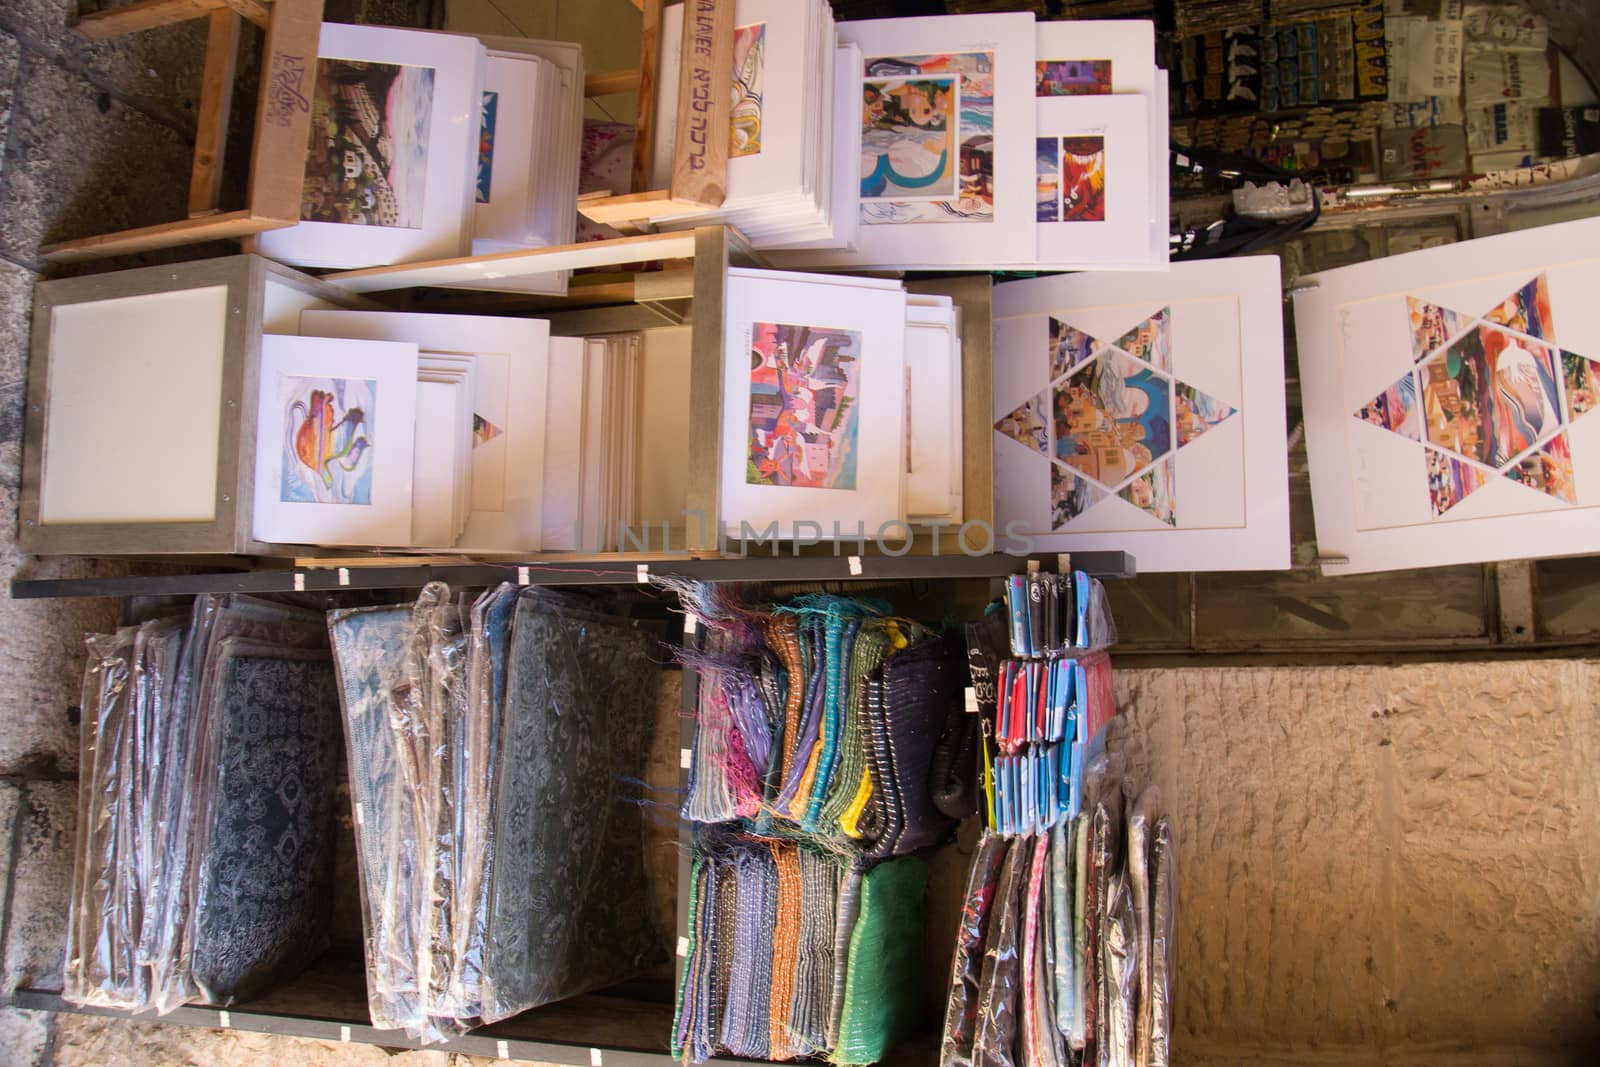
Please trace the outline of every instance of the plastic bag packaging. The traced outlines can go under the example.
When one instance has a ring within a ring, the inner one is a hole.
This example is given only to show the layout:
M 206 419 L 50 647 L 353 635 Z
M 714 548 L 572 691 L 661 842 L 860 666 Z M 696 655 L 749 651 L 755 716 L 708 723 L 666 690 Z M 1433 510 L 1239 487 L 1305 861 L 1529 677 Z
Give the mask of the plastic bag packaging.
M 1076 594 L 1077 624 L 1075 628 L 1074 648 L 1079 653 L 1103 650 L 1117 644 L 1118 635 L 1106 588 L 1100 580 L 1079 571 L 1074 574 L 1074 586 Z
M 1042 833 L 1029 841 L 1031 853 L 1025 901 L 1021 965 L 1023 980 L 1022 1022 L 1023 1026 L 1023 1061 L 1033 1067 L 1057 1067 L 1054 1038 L 1055 1028 L 1046 988 L 1050 978 L 1045 967 L 1045 945 L 1049 937 L 1044 928 L 1048 915 L 1048 907 L 1045 903 L 1050 871 L 1049 853 L 1050 837 Z
M 919 857 L 904 857 L 878 864 L 862 877 L 860 912 L 851 934 L 847 959 L 843 966 L 847 973 L 839 1033 L 829 1059 L 836 1064 L 870 1064 L 878 1061 L 915 1026 L 921 1015 L 921 980 L 924 969 L 924 932 L 926 924 L 926 893 L 930 872 L 927 862 Z
M 1138 980 L 1136 1031 L 1136 1062 L 1139 1067 L 1148 1067 L 1150 1057 L 1152 952 L 1151 927 L 1150 837 L 1160 799 L 1158 787 L 1150 785 L 1140 793 L 1129 814 L 1127 833 L 1127 875 L 1131 898 L 1132 936 Z
M 1017 1017 L 1020 1001 L 1019 933 L 1024 890 L 1027 882 L 1030 841 L 1018 839 L 1009 844 L 996 895 L 991 929 L 986 940 L 972 1061 L 976 1067 L 1010 1067 L 1016 1062 L 1013 1051 L 1018 1030 Z
M 1169 819 L 1163 815 L 1155 822 L 1150 844 L 1150 878 L 1152 886 L 1151 921 L 1150 1040 L 1149 1067 L 1170 1067 L 1170 1041 L 1173 1019 L 1174 978 L 1176 970 L 1177 849 Z
M 1112 967 L 1116 936 L 1111 924 L 1116 912 L 1122 881 L 1123 797 L 1115 760 L 1108 760 L 1108 769 L 1102 780 L 1092 819 L 1091 870 L 1095 896 L 1089 907 L 1093 926 L 1089 932 L 1090 946 L 1099 950 L 1090 954 L 1095 993 L 1091 1027 L 1096 1058 L 1101 1067 L 1112 1067 L 1114 1054 L 1112 1009 L 1117 993 L 1115 982 L 1121 973 Z
M 76 847 L 63 994 L 78 1003 L 166 1012 L 199 994 L 222 1005 L 296 972 L 326 945 L 332 846 L 328 829 L 336 754 L 332 730 L 331 671 L 325 651 L 306 652 L 293 645 L 326 647 L 320 614 L 244 598 L 200 597 L 186 619 L 154 618 L 109 636 L 90 637 L 83 703 L 79 805 L 82 833 Z M 288 780 L 293 800 L 278 802 Z M 293 849 L 271 847 L 287 839 Z
M 82 1007 L 139 1007 L 117 981 L 113 958 L 121 954 L 105 874 L 118 862 L 114 821 L 119 802 L 117 774 L 122 738 L 121 728 L 131 696 L 132 653 L 137 628 L 127 627 L 112 634 L 87 637 L 88 657 L 83 688 L 80 748 L 79 829 L 75 859 L 74 893 L 69 911 L 70 942 L 63 974 L 63 998 Z
M 1073 968 L 1071 1025 L 1067 1035 L 1070 1048 L 1079 1052 L 1085 1048 L 1088 1034 L 1088 1019 L 1091 987 L 1090 968 L 1088 905 L 1092 897 L 1090 887 L 1090 816 L 1085 813 L 1079 815 L 1073 822 L 1073 873 L 1074 895 L 1073 920 Z
M 1051 979 L 1053 986 L 1054 1026 L 1064 1038 L 1071 1033 L 1075 1009 L 1075 975 L 1073 954 L 1075 861 L 1075 824 L 1062 820 L 1050 831 L 1050 911 L 1052 942 L 1052 958 Z
M 979 995 L 987 939 L 995 906 L 995 897 L 1007 849 L 1004 838 L 985 830 L 980 837 L 969 872 L 952 962 L 940 1056 L 940 1067 L 967 1067 L 971 1065 Z

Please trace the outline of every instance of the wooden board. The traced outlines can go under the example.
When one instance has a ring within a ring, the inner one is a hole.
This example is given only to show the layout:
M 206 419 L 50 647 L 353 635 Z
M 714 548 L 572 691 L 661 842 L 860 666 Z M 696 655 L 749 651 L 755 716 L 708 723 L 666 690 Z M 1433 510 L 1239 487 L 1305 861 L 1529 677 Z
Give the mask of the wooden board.
M 657 99 L 662 0 L 636 0 L 641 9 L 641 57 L 636 102 L 634 154 L 632 159 L 630 191 L 644 191 L 649 185 L 653 167 L 655 111 Z
M 310 98 L 313 92 L 324 0 L 276 0 L 264 48 L 254 136 L 248 199 L 255 216 L 294 222 L 299 220 L 306 154 L 311 125 Z
M 725 196 L 730 114 L 735 0 L 686 0 L 671 195 L 671 199 L 712 207 L 721 206 Z
M 211 11 L 190 181 L 188 209 L 191 216 L 216 211 L 220 206 L 220 194 L 242 21 L 236 12 L 228 8 Z
M 227 213 L 202 215 L 177 221 L 73 240 L 45 246 L 39 251 L 43 259 L 54 263 L 69 263 L 218 240 L 230 240 L 293 224 L 292 220 L 262 219 L 245 210 Z
M 267 6 L 260 0 L 134 0 L 134 2 L 83 15 L 74 26 L 79 34 L 92 40 L 104 40 L 131 33 L 210 15 L 213 11 L 230 9 L 264 27 L 268 18 Z
M 486 279 L 498 280 L 594 266 L 612 266 L 641 261 L 691 258 L 695 253 L 695 230 L 643 235 L 530 250 L 420 262 L 331 273 L 324 280 L 352 292 L 374 292 L 420 287 L 466 284 Z

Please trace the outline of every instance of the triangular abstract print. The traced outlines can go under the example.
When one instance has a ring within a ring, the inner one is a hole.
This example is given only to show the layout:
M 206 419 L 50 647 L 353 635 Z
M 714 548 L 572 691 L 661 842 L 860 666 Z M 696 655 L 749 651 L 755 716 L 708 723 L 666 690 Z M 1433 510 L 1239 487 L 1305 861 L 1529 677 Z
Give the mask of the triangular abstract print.
M 1565 427 L 1600 404 L 1600 362 L 1556 347 L 1546 274 L 1541 272 L 1477 319 L 1407 296 L 1415 368 L 1353 414 L 1357 419 L 1424 445 L 1423 453 L 1433 518 L 1440 518 L 1497 474 L 1562 501 L 1575 504 L 1572 455 Z
M 1571 453 L 1566 432 L 1563 431 L 1537 450 L 1520 459 L 1504 472 L 1506 477 L 1523 485 L 1569 503 L 1576 503 Z
M 1177 525 L 1175 452 L 1239 412 L 1235 406 L 1171 375 L 1170 308 L 1163 308 L 1124 333 L 1115 345 L 1102 347 L 1087 334 L 1057 318 L 1050 318 L 1050 362 L 1053 378 L 1050 389 L 1051 529 L 1060 531 L 1101 502 L 1115 496 L 1143 510 L 1169 526 Z M 996 425 L 1003 434 L 1023 422 L 1034 400 Z
M 1041 392 L 1025 402 L 1013 411 L 996 422 L 994 428 L 1007 437 L 1043 455 L 1048 455 L 1048 436 L 1045 408 L 1048 394 Z
M 1146 362 L 1164 372 L 1171 373 L 1170 308 L 1164 308 L 1127 332 L 1116 342 L 1117 346 L 1130 355 Z
M 474 413 L 473 420 L 473 447 L 476 448 L 499 436 L 504 431 L 481 415 Z
M 1413 362 L 1418 361 L 1456 336 L 1464 325 L 1472 321 L 1472 317 L 1408 296 L 1407 305 L 1411 331 Z

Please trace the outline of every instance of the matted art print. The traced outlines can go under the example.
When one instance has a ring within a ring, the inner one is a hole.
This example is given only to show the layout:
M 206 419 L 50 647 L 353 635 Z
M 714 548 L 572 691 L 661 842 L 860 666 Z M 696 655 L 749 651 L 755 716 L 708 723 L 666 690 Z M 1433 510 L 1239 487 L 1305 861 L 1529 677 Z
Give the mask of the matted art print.
M 871 533 L 887 522 L 903 519 L 906 488 L 906 296 L 898 281 L 736 268 L 728 269 L 727 319 L 724 331 L 719 496 L 722 532 L 730 539 L 757 536 L 786 540 L 796 536 L 831 537 L 834 522 L 848 532 L 861 525 Z
M 1141 570 L 1279 569 L 1289 565 L 1288 489 L 1277 259 L 1249 257 L 1217 263 L 1177 264 L 1166 275 L 1080 274 L 1004 283 L 995 287 L 994 428 L 996 523 L 1033 539 L 1036 550 L 1121 548 L 1133 553 Z M 1032 421 L 1041 408 L 1047 413 L 1040 427 Z
M 1325 573 L 1345 573 L 1595 551 L 1600 515 L 1600 420 L 1590 417 L 1600 356 L 1600 319 L 1591 308 L 1600 277 L 1600 257 L 1584 254 L 1600 236 L 1600 220 L 1584 220 L 1415 252 L 1309 276 L 1296 296 L 1296 315 L 1318 543 Z
M 260 380 L 257 396 L 251 530 L 255 540 L 276 544 L 406 546 L 411 543 L 418 349 L 414 343 L 267 335 L 261 337 Z
M 371 506 L 372 495 L 377 382 L 359 378 L 332 378 L 286 375 L 280 379 L 279 403 L 285 424 L 280 491 L 280 501 Z
M 1058 96 L 1102 95 L 1112 93 L 1112 61 L 1108 59 L 1088 59 L 1084 60 L 1036 60 L 1035 95 L 1041 97 Z
M 762 149 L 766 30 L 765 22 L 735 28 L 734 39 L 732 101 L 731 105 L 729 155 L 738 158 L 759 154 Z
M 968 220 L 987 221 L 994 212 L 993 107 L 993 53 L 981 53 L 868 58 L 864 63 L 862 133 L 862 222 L 873 223 Z
M 416 229 L 422 225 L 431 133 L 435 71 L 427 67 L 320 57 L 312 100 L 312 122 L 302 195 L 301 219 L 310 221 Z
M 1062 266 L 1151 266 L 1149 234 L 1156 229 L 1165 234 L 1165 223 L 1154 219 L 1148 126 L 1152 119 L 1149 104 L 1144 95 L 1124 94 L 1071 97 L 1040 97 L 1036 101 L 1038 180 L 1037 241 L 1038 263 Z
M 856 485 L 861 335 L 859 331 L 808 325 L 756 322 L 751 326 L 749 434 L 746 480 L 748 484 L 852 490 Z

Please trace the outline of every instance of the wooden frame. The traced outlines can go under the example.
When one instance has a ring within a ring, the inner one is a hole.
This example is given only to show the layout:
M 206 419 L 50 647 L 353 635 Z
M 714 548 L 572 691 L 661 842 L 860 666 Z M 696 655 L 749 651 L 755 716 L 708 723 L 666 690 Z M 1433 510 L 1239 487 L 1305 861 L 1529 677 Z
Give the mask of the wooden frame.
M 129 4 L 84 16 L 75 27 L 81 35 L 96 41 L 203 16 L 210 21 L 188 201 L 188 217 L 179 221 L 77 239 L 46 246 L 40 252 L 48 262 L 73 262 L 221 239 L 234 239 L 292 225 L 299 220 L 304 159 L 311 123 L 309 94 L 313 85 L 324 0 L 139 0 Z M 262 73 L 255 120 L 247 208 L 231 212 L 220 212 L 219 200 L 242 17 L 265 27 Z
M 25 553 L 99 555 L 263 553 L 271 549 L 251 540 L 251 506 L 254 477 L 255 415 L 261 335 L 278 319 L 298 311 L 281 305 L 278 298 L 288 295 L 292 304 L 324 302 L 332 306 L 369 309 L 375 304 L 256 255 L 235 255 L 165 267 L 154 267 L 43 282 L 36 286 L 23 443 L 22 477 L 19 504 L 19 547 Z M 58 308 L 198 289 L 224 287 L 227 312 L 223 343 L 214 517 L 208 522 L 90 523 L 40 523 L 40 496 L 44 478 L 46 429 L 50 413 L 53 324 Z
M 591 221 L 627 231 L 642 229 L 654 219 L 716 208 L 724 201 L 727 177 L 727 137 L 717 134 L 728 127 L 731 102 L 735 0 L 687 0 L 677 101 L 677 130 L 689 132 L 675 140 L 671 187 L 664 190 L 646 190 L 652 172 L 658 60 L 662 0 L 639 0 L 643 19 L 640 67 L 635 71 L 603 72 L 586 78 L 585 93 L 591 96 L 634 89 L 638 90 L 631 194 L 599 192 L 579 196 L 578 211 Z

